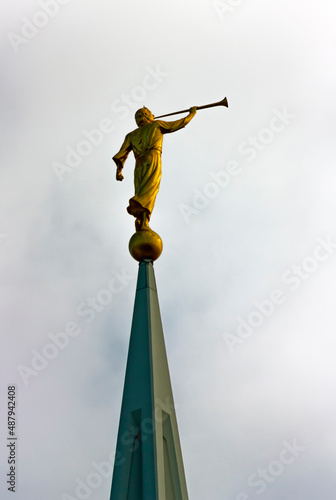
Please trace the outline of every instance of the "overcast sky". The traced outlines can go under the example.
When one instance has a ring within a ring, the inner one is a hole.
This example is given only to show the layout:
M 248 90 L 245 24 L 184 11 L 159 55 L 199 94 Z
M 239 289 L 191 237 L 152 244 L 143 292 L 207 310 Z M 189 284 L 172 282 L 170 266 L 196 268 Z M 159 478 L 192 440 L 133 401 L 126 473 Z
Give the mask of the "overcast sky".
M 133 155 L 126 161 L 123 183 L 116 183 L 113 156 L 119 149 L 126 134 L 135 128 L 134 112 L 145 104 L 156 115 L 228 98 L 229 107 L 200 110 L 186 128 L 164 138 L 162 181 L 150 225 L 162 237 L 164 248 L 155 270 L 190 500 L 334 500 L 336 483 L 335 314 L 336 229 L 335 224 L 336 6 L 332 0 L 253 0 L 148 0 L 138 1 L 20 0 L 3 4 L 1 16 L 1 140 L 2 144 L 0 245 L 2 334 L 1 365 L 1 499 L 14 498 L 7 488 L 7 385 L 17 385 L 16 500 L 108 500 L 112 478 L 105 463 L 105 478 L 99 463 L 113 461 L 117 433 L 138 266 L 128 253 L 128 241 L 134 230 L 134 220 L 125 210 L 133 191 Z

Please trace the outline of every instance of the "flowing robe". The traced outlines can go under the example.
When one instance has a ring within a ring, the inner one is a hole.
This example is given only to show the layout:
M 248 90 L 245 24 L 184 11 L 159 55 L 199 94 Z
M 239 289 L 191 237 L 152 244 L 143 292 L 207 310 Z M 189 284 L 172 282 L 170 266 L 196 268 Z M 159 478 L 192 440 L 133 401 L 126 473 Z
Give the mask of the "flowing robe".
M 148 122 L 127 134 L 119 152 L 113 158 L 117 166 L 122 168 L 131 150 L 133 150 L 135 158 L 134 183 L 135 191 L 135 196 L 130 199 L 127 211 L 136 218 L 140 217 L 142 212 L 146 212 L 149 220 L 151 215 L 159 188 L 161 179 L 161 161 L 163 134 L 174 132 L 184 127 L 189 122 L 184 118 L 179 120 L 168 122 L 160 120 Z

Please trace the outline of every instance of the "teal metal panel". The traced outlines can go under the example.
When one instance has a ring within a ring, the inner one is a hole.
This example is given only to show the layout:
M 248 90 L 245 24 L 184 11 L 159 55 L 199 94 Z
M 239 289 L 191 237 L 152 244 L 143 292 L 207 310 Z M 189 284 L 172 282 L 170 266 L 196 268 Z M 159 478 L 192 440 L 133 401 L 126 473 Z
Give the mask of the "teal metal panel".
M 188 499 L 170 379 L 152 260 L 140 261 L 131 332 L 122 403 L 110 500 L 184 500 Z

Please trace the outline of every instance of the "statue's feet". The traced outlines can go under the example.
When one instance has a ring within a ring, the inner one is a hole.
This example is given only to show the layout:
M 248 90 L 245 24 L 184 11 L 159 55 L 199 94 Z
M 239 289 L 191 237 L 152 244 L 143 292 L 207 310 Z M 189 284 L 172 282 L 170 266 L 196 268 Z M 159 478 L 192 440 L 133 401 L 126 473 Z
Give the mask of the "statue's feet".
M 141 229 L 148 229 L 146 230 L 150 229 L 149 226 L 149 218 L 147 213 L 145 212 L 143 212 L 142 217 L 142 225 Z
M 149 220 L 148 215 L 146 212 L 142 212 L 140 216 L 136 219 L 135 223 L 135 227 L 136 231 L 146 230 L 150 230 L 149 225 Z

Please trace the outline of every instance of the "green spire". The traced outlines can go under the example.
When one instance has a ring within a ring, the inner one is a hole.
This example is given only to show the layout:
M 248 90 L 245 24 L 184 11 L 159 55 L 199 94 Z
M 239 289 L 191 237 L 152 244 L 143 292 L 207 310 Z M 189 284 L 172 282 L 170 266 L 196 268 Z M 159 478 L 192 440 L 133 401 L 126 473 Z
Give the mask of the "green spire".
M 152 260 L 142 260 L 139 265 L 139 270 L 124 388 L 110 500 L 188 500 L 183 464 L 165 346 Z

